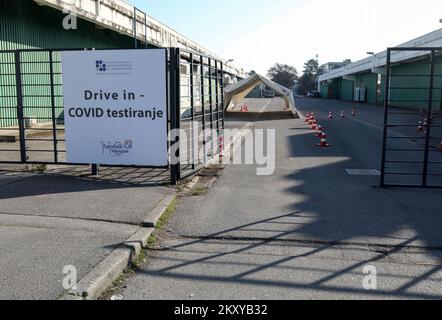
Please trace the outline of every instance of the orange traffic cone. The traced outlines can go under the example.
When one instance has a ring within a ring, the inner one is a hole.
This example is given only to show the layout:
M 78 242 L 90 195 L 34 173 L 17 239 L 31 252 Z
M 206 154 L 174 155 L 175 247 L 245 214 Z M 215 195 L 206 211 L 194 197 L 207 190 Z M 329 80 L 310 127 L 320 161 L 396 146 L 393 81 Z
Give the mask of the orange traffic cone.
M 316 146 L 321 147 L 328 147 L 332 146 L 327 142 L 327 137 L 325 133 L 326 132 L 324 132 L 321 137 L 321 139 L 320 143 Z
M 317 130 L 318 127 L 317 126 L 316 120 L 315 122 L 314 120 L 311 128 L 313 130 Z
M 318 127 L 319 132 L 314 136 L 320 138 L 324 135 L 325 135 L 325 132 L 323 128 L 322 127 L 321 125 L 320 128 Z
M 305 119 L 304 123 L 305 121 L 307 124 L 310 120 L 310 116 L 311 117 L 310 113 L 307 113 Z
M 328 119 L 331 120 L 333 119 L 333 113 L 331 112 L 329 112 Z
M 419 121 L 419 124 L 417 130 L 419 132 L 423 132 L 424 130 L 423 122 L 421 121 Z
M 341 118 L 345 118 L 346 116 L 345 117 L 345 112 L 343 109 L 341 112 Z
M 356 111 L 354 110 L 352 110 L 352 116 L 355 117 L 356 117 Z

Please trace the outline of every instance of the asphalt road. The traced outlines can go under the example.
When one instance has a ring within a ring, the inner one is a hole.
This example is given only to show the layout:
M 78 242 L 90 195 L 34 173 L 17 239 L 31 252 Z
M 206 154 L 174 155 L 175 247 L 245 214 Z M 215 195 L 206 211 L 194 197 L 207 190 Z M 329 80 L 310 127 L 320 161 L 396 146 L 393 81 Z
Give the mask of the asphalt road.
M 269 176 L 256 176 L 257 165 L 229 165 L 207 194 L 181 199 L 167 232 L 162 235 L 158 248 L 150 251 L 150 256 L 134 276 L 129 279 L 121 293 L 125 299 L 398 299 L 442 298 L 442 243 L 440 205 L 441 190 L 379 189 L 379 176 L 350 176 L 345 169 L 379 169 L 382 137 L 382 108 L 359 105 L 357 118 L 326 120 L 329 110 L 337 115 L 343 109 L 351 113 L 352 105 L 333 101 L 297 99 L 297 107 L 304 113 L 315 111 L 326 128 L 331 148 L 317 148 L 318 140 L 302 120 L 286 119 L 273 120 L 273 116 L 254 118 L 256 129 L 276 129 L 276 172 Z M 368 267 L 377 270 L 377 290 L 366 290 L 363 285 Z

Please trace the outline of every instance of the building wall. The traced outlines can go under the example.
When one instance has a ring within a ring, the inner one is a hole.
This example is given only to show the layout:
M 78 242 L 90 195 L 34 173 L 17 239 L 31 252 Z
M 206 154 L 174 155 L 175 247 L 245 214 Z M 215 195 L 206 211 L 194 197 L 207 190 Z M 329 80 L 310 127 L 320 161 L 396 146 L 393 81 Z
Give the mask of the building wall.
M 0 50 L 9 50 L 39 48 L 129 48 L 134 47 L 134 39 L 109 30 L 95 28 L 94 24 L 78 19 L 77 30 L 65 30 L 62 26 L 64 15 L 60 12 L 51 8 L 37 5 L 34 1 L 30 0 L 13 1 L 9 0 L 0 0 Z M 21 71 L 28 74 L 23 76 L 24 94 L 33 96 L 24 99 L 25 117 L 34 118 L 51 118 L 50 106 L 51 102 L 48 96 L 50 92 L 50 86 L 32 86 L 32 84 L 43 83 L 48 84 L 50 80 L 49 75 L 38 75 L 34 73 L 49 73 L 49 64 L 26 64 Z M 15 74 L 12 54 L 0 53 L 0 127 L 17 125 L 16 117 Z M 22 57 L 30 61 L 48 61 L 48 54 L 34 53 Z M 61 114 L 62 99 L 57 97 L 56 102 L 57 109 L 56 116 Z M 55 76 L 55 82 L 61 82 L 60 76 Z M 47 122 L 51 119 L 39 119 L 38 122 Z M 56 94 L 61 94 L 61 89 L 57 89 Z
M 354 82 L 349 80 L 343 79 L 341 81 L 341 99 L 347 101 L 353 101 L 354 95 Z
M 417 62 L 403 63 L 392 68 L 391 86 L 390 95 L 391 104 L 397 106 L 415 108 L 426 108 L 428 105 L 429 95 L 429 78 L 430 70 L 429 59 L 418 61 Z M 435 60 L 434 80 L 433 89 L 433 108 L 436 110 L 441 110 L 442 88 L 442 57 L 437 57 Z
M 402 63 L 392 67 L 391 74 L 392 74 L 390 95 L 391 105 L 417 109 L 421 108 L 426 109 L 428 104 L 429 82 L 430 66 L 429 59 L 421 59 L 423 60 Z M 355 82 L 338 78 L 333 80 L 330 84 L 321 86 L 321 94 L 326 99 L 329 86 L 333 89 L 333 98 L 349 101 L 353 101 L 354 87 L 365 87 L 367 90 L 367 103 L 372 104 L 383 104 L 385 93 L 385 76 L 382 76 L 381 81 L 380 94 L 378 98 L 377 93 L 377 88 L 378 74 L 369 72 L 355 75 Z M 442 110 L 442 57 L 435 57 L 435 63 L 433 93 L 433 110 Z
M 328 98 L 328 85 L 325 83 L 324 83 L 320 85 L 320 94 L 322 98 Z

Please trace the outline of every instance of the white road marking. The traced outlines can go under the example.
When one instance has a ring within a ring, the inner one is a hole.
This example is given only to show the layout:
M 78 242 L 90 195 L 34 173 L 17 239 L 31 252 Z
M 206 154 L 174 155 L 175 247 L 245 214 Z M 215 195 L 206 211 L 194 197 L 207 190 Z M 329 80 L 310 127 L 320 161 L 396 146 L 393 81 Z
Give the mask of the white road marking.
M 266 112 L 265 111 L 268 107 L 270 104 L 272 100 L 273 99 L 269 99 L 268 101 L 262 108 L 259 112 L 260 113 Z

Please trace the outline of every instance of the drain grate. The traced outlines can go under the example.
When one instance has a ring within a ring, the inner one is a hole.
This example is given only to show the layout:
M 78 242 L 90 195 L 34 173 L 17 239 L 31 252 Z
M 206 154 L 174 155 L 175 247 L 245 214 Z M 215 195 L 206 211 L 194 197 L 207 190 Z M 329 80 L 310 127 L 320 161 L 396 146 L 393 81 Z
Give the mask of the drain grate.
M 380 176 L 381 174 L 379 170 L 373 169 L 347 169 L 345 170 L 349 175 L 354 176 Z

